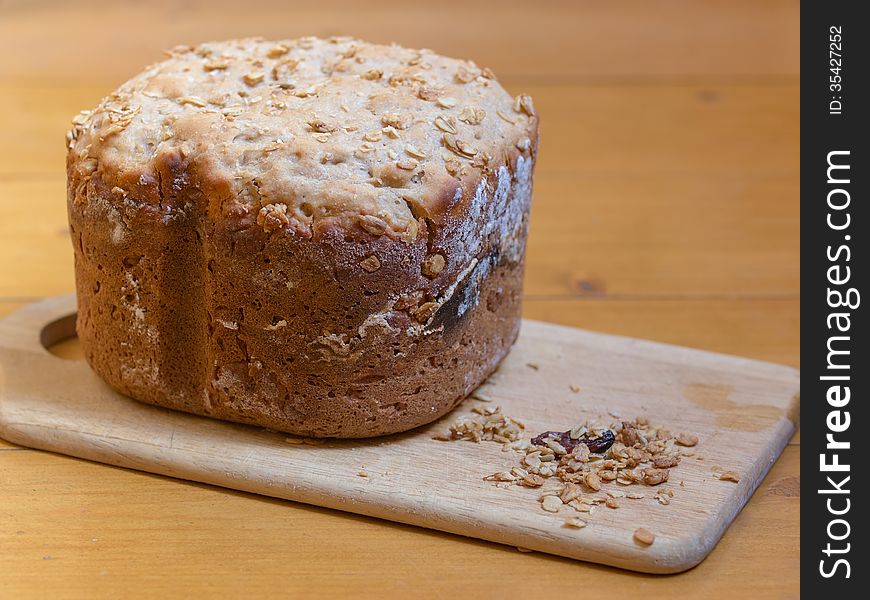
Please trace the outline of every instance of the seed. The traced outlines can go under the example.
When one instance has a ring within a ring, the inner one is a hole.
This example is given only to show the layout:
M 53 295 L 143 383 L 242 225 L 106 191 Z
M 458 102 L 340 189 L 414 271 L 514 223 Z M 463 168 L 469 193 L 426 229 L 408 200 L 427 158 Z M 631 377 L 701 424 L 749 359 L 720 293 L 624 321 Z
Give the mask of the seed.
M 444 256 L 440 254 L 433 254 L 425 259 L 422 267 L 422 271 L 425 276 L 431 278 L 435 277 L 443 270 L 446 265 L 446 260 Z
M 655 535 L 647 529 L 641 527 L 634 531 L 634 539 L 639 543 L 647 546 L 652 544 L 655 540 Z
M 541 502 L 543 510 L 554 513 L 559 512 L 563 503 L 559 498 L 559 496 L 548 495 L 543 497 Z
M 254 86 L 262 82 L 264 78 L 264 74 L 261 72 L 252 72 L 254 73 L 249 73 L 243 76 L 243 80 L 246 84 L 250 86 Z

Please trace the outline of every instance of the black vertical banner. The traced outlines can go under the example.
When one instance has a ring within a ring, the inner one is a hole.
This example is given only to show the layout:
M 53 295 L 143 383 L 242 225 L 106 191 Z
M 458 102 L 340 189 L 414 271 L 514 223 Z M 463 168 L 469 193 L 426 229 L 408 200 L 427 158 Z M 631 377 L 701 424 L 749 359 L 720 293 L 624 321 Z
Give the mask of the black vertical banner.
M 864 300 L 867 263 L 866 250 L 870 227 L 866 205 L 870 202 L 870 126 L 865 114 L 870 108 L 867 83 L 870 78 L 870 24 L 858 15 L 868 7 L 861 2 L 815 0 L 801 3 L 801 289 L 802 303 L 801 326 L 801 481 L 801 585 L 808 598 L 822 597 L 851 598 L 866 595 L 870 566 L 867 562 L 866 493 L 862 493 L 863 456 L 867 457 L 870 440 L 865 429 L 870 373 Z

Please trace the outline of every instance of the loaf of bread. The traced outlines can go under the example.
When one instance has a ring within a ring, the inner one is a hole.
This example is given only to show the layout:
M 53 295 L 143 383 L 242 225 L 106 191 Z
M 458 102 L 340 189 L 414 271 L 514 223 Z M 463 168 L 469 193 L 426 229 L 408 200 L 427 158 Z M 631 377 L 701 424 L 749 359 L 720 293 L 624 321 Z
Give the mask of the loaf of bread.
M 365 437 L 403 431 L 432 421 L 451 410 L 496 368 L 518 335 L 525 244 L 539 124 L 530 96 L 509 96 L 488 69 L 421 50 L 370 44 L 347 38 L 276 41 L 249 39 L 178 48 L 75 119 L 67 138 L 68 209 L 75 256 L 79 335 L 88 363 L 111 387 L 142 402 L 313 437 Z

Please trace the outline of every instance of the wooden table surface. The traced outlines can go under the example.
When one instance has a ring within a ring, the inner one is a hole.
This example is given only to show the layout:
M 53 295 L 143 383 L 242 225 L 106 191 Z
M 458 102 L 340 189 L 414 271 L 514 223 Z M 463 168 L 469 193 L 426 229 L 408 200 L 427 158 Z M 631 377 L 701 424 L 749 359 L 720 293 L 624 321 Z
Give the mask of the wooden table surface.
M 0 1 L 0 315 L 38 298 L 73 290 L 72 256 L 65 216 L 64 135 L 70 119 L 175 44 L 249 35 L 271 37 L 349 34 L 374 41 L 423 46 L 490 66 L 511 93 L 531 93 L 542 116 L 542 148 L 537 169 L 527 264 L 524 316 L 594 330 L 656 340 L 799 366 L 799 5 L 795 0 L 719 0 L 494 2 L 361 0 L 354 2 L 230 2 L 226 1 L 76 2 Z M 708 559 L 692 571 L 674 576 L 640 575 L 357 516 L 120 469 L 0 443 L 0 598 L 322 596 L 545 597 L 560 593 L 654 598 L 797 597 L 799 593 L 799 434 Z

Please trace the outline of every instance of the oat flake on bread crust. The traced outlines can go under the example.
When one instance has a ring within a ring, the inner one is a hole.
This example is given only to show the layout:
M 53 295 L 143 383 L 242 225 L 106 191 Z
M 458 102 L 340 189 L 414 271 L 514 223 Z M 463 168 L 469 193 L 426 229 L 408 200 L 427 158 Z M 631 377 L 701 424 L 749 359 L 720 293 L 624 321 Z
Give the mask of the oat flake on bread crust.
M 498 365 L 518 331 L 523 259 L 539 122 L 531 97 L 508 95 L 488 69 L 428 51 L 370 44 L 349 38 L 284 40 L 240 40 L 178 48 L 74 120 L 67 138 L 68 201 L 76 263 L 80 337 L 90 364 L 114 388 L 145 402 L 308 436 L 358 437 L 401 431 L 433 420 L 451 409 Z

